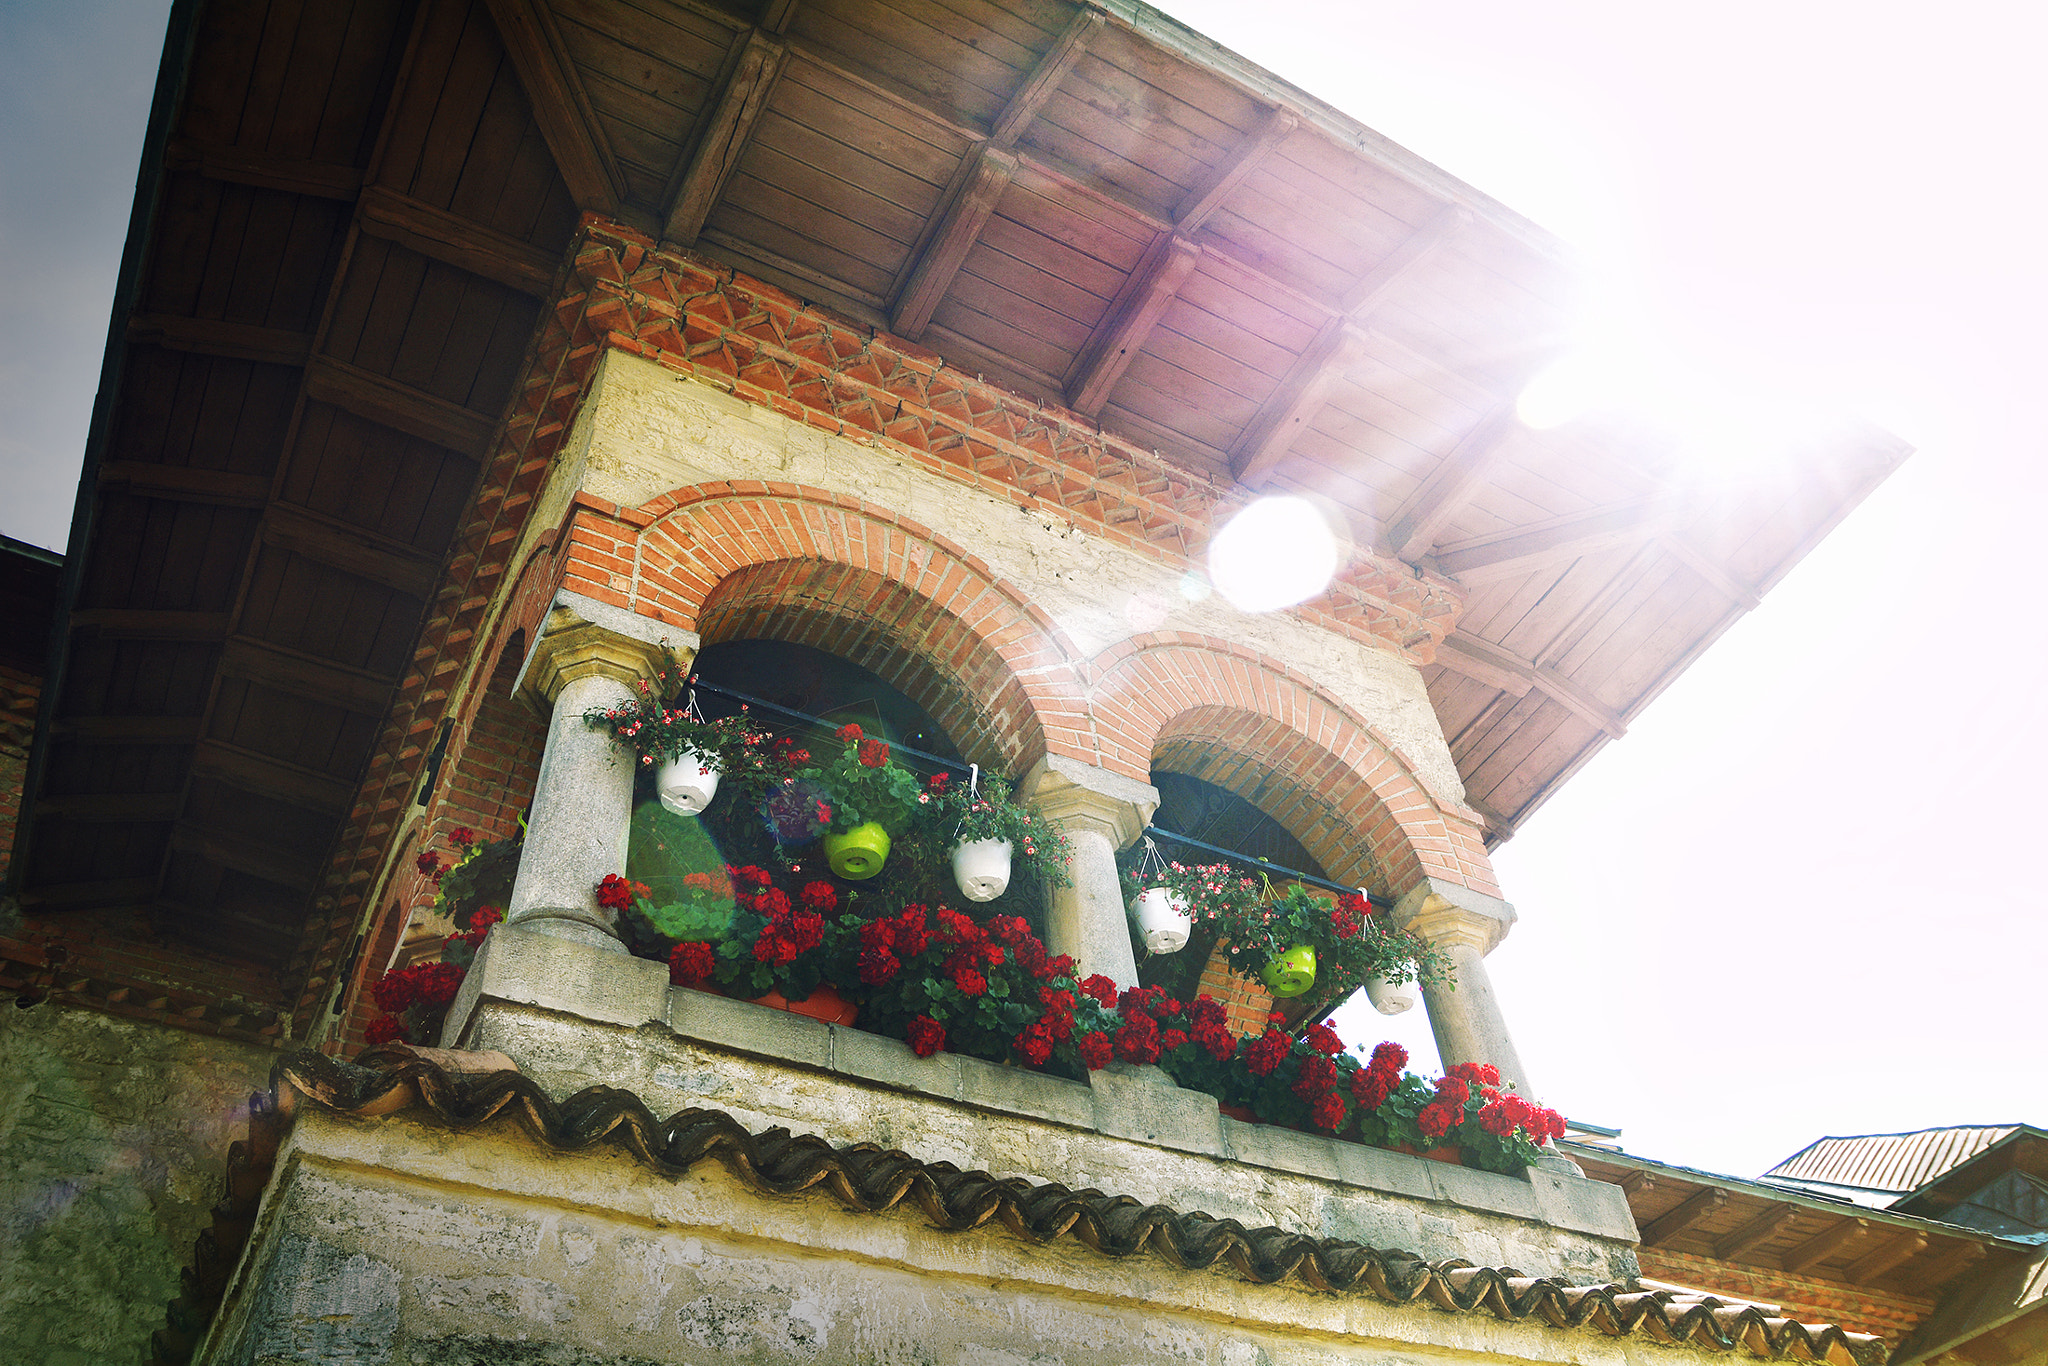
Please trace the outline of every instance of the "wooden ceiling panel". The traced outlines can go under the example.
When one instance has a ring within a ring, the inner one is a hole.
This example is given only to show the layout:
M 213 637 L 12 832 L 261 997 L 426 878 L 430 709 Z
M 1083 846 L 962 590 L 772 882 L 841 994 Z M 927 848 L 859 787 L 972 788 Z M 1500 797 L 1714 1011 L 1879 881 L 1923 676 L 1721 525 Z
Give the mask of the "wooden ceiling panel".
M 123 405 L 108 452 L 111 463 L 142 462 L 196 470 L 216 470 L 268 477 L 275 468 L 279 446 L 287 429 L 300 378 L 299 368 L 176 351 L 154 346 L 130 347 L 127 377 L 133 382 L 134 403 Z
M 395 679 L 406 663 L 406 651 L 422 602 L 339 569 L 271 545 L 259 552 L 237 627 L 243 634 L 288 648 L 302 655 L 343 665 L 389 680 Z
M 938 204 L 957 162 L 927 144 L 910 139 L 896 151 L 914 163 L 906 169 L 840 139 L 838 130 L 803 121 L 773 108 L 760 118 L 748 156 L 764 155 L 750 167 L 755 175 L 793 188 L 812 183 L 824 187 L 825 205 L 845 215 L 857 217 L 904 243 L 914 242 Z M 793 102 L 808 118 L 829 119 L 836 114 L 855 124 L 855 112 L 807 91 Z M 803 177 L 773 174 L 771 157 L 803 171 Z M 860 210 L 872 203 L 880 216 L 871 218 Z
M 338 257 L 348 218 L 347 204 L 217 180 L 186 172 L 171 175 L 165 187 L 167 234 L 175 239 L 161 264 L 151 268 L 144 285 L 144 311 L 178 317 L 220 319 L 294 331 L 308 331 L 316 324 L 322 288 Z
M 950 300 L 982 313 L 1005 318 L 1012 325 L 1038 338 L 1057 353 L 1050 364 L 1040 366 L 1050 374 L 1062 374 L 1088 340 L 1108 301 L 1037 267 L 980 243 L 968 255 L 949 289 Z
M 1335 300 L 1357 279 L 1358 272 L 1329 263 L 1299 245 L 1290 235 L 1233 213 L 1221 212 L 1211 217 L 1202 234 L 1203 242 L 1227 253 L 1281 285 L 1310 299 Z
M 388 137 L 377 173 L 381 183 L 434 207 L 450 210 L 468 167 L 473 180 L 468 193 L 480 200 L 485 192 L 474 178 L 488 179 L 502 173 L 484 153 L 505 151 L 519 141 L 512 134 L 512 112 L 526 103 L 494 23 L 481 0 L 426 1 L 409 72 L 390 115 Z M 471 153 L 488 107 L 497 100 L 489 146 L 478 148 L 473 168 Z
M 1258 410 L 1258 401 L 1234 393 L 1205 375 L 1181 368 L 1146 350 L 1134 358 L 1112 394 L 1107 410 L 1127 412 L 1219 450 L 1227 450 Z
M 1113 277 L 1119 281 L 1137 268 L 1156 235 L 1150 226 L 1124 209 L 1040 178 L 1034 179 L 1027 170 L 1022 170 L 1005 193 L 995 219 L 1007 219 L 1047 242 L 1063 244 L 1062 254 L 1047 261 L 1056 270 L 1076 252 L 1109 269 L 1111 276 L 1090 271 L 1082 282 L 1099 292 Z
M 214 506 L 200 502 L 116 495 L 102 497 L 98 528 L 106 551 L 87 566 L 79 591 L 79 608 L 147 608 L 183 611 L 226 611 L 231 605 L 243 555 L 254 533 L 255 514 L 252 509 Z
M 1174 306 L 1194 308 L 1231 321 L 1267 346 L 1297 356 L 1314 342 L 1324 320 L 1322 315 L 1289 296 L 1263 297 L 1247 288 L 1243 272 L 1232 270 L 1205 254 L 1180 287 Z
M 809 0 L 797 7 L 788 31 L 791 36 L 813 44 L 856 73 L 874 73 L 951 121 L 986 130 L 1031 66 L 1014 44 L 1000 44 L 997 35 L 985 33 L 990 47 L 1003 47 L 1004 55 L 991 54 L 933 26 L 926 20 L 949 26 L 938 4 L 916 4 L 916 15 L 899 6 L 866 3 L 862 0 Z
M 1258 231 L 1292 240 L 1301 250 L 1350 280 L 1358 279 L 1400 247 L 1418 229 L 1313 177 L 1304 176 L 1276 156 L 1270 156 L 1251 172 L 1217 215 L 1220 220 L 1243 224 Z
M 477 470 L 473 462 L 443 447 L 392 430 L 327 405 L 309 405 L 281 495 L 284 500 L 403 544 L 424 547 L 443 546 L 452 532 Z
M 771 202 L 813 233 L 838 242 L 870 265 L 893 274 L 901 269 L 922 231 L 926 216 L 939 197 L 935 189 L 916 179 L 870 163 L 870 169 L 881 172 L 862 186 L 823 170 L 765 137 L 756 137 L 738 171 L 774 194 L 773 200 L 754 194 L 749 205 L 758 211 Z M 896 202 L 900 197 L 923 201 L 923 209 L 904 208 Z
M 877 258 L 901 257 L 902 245 L 861 224 L 825 214 L 797 196 L 743 172 L 732 175 L 723 198 L 706 220 L 706 234 L 758 245 L 821 280 L 833 282 L 874 304 L 885 300 L 891 291 L 895 269 L 875 264 Z
M 1027 303 L 963 274 L 933 312 L 932 325 L 955 337 L 1010 359 L 1010 365 L 1027 367 L 1043 385 L 1055 386 L 1078 346 L 1086 341 L 1086 329 L 1046 310 Z M 1065 331 L 1064 338 L 1049 341 L 1041 333 Z
M 843 76 L 798 54 L 791 58 L 775 91 L 769 113 L 764 116 L 756 137 L 765 136 L 771 119 L 779 116 L 796 125 L 819 132 L 871 160 L 940 188 L 946 185 L 974 143 L 937 120 L 916 117 Z

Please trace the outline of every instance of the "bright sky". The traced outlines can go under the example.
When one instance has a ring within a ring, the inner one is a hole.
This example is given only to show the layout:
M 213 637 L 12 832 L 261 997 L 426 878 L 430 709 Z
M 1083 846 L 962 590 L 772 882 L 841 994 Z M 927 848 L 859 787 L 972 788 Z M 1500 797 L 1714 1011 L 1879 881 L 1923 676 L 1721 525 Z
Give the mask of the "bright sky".
M 1488 964 L 1538 1092 L 1577 1118 L 1623 1128 L 1629 1149 L 1661 1160 L 1752 1175 L 1819 1135 L 2048 1118 L 2041 1034 L 2048 909 L 2034 864 L 2048 816 L 2041 696 L 2048 662 L 2031 528 L 2048 512 L 2048 275 L 2041 240 L 2048 87 L 2037 74 L 2048 21 L 2026 5 L 1736 0 L 1712 7 L 1601 1 L 1175 0 L 1171 12 L 1569 238 L 1594 268 L 1593 312 L 1671 355 L 1790 386 L 1807 399 L 1872 418 L 1920 447 L 1900 472 L 1501 851 L 1496 863 L 1523 921 Z M 62 548 L 167 6 L 162 0 L 0 5 L 0 415 L 0 532 Z M 1433 1063 L 1419 1012 L 1392 1022 L 1357 1017 L 1346 1037 L 1399 1037 Z

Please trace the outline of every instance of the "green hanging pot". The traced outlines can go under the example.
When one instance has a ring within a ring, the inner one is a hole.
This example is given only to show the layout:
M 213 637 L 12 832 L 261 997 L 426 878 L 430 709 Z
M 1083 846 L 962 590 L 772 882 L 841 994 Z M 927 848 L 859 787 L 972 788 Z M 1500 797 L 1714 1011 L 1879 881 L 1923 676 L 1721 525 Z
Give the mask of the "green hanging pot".
M 1270 958 L 1262 972 L 1262 980 L 1274 997 L 1283 999 L 1298 996 L 1306 992 L 1314 985 L 1316 973 L 1316 955 L 1312 946 L 1300 945 Z
M 823 837 L 823 844 L 829 865 L 834 873 L 843 878 L 856 881 L 871 878 L 881 870 L 891 847 L 890 837 L 880 824 L 870 820 L 843 832 L 829 833 Z

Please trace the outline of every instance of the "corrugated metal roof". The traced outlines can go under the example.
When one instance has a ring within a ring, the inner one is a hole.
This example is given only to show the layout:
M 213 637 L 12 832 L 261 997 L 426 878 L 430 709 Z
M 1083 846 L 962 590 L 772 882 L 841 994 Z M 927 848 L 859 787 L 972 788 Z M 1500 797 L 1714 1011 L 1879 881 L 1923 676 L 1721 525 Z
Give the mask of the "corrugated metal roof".
M 1765 1179 L 1905 1194 L 1969 1160 L 2016 1130 L 2019 1125 L 1959 1126 L 1895 1134 L 1822 1138 L 1765 1173 Z

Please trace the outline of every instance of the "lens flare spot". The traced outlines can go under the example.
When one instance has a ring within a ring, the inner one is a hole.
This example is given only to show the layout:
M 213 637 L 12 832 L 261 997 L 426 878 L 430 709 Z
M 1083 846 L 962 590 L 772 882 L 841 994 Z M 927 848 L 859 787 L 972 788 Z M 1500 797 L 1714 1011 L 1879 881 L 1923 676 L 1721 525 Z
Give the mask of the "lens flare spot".
M 1322 513 L 1306 499 L 1286 495 L 1256 500 L 1217 532 L 1209 551 L 1210 574 L 1217 590 L 1242 612 L 1268 612 L 1296 604 L 1320 594 L 1331 581 L 1339 562 L 1338 542 Z

